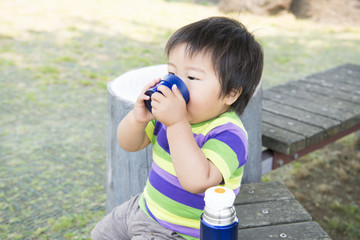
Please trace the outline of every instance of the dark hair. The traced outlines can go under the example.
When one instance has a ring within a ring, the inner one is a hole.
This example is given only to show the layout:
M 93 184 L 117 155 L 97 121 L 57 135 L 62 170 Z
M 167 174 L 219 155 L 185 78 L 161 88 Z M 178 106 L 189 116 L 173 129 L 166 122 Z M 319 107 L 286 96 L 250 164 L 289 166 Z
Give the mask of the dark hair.
M 203 52 L 211 54 L 211 59 L 215 72 L 220 80 L 221 90 L 221 96 L 225 96 L 233 90 L 238 91 L 242 91 L 240 97 L 232 104 L 232 108 L 240 115 L 244 110 L 250 99 L 254 93 L 262 75 L 263 65 L 263 51 L 261 45 L 257 42 L 252 34 L 248 32 L 245 26 L 236 20 L 223 17 L 211 17 L 185 26 L 176 31 L 169 39 L 165 48 L 165 53 L 168 58 L 170 53 L 178 45 L 183 43 L 187 44 L 187 51 L 190 56 Z

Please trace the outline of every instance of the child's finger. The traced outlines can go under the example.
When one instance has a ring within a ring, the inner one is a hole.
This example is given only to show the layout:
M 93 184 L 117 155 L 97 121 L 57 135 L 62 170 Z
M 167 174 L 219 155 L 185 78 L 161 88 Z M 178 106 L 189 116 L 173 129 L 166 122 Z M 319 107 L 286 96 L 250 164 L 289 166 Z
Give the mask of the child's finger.
M 184 98 L 183 97 L 181 93 L 176 84 L 175 83 L 172 87 L 172 92 L 178 97 Z
M 153 103 L 154 102 L 160 102 L 166 97 L 160 92 L 157 92 L 153 93 L 151 97 Z
M 143 89 L 143 93 L 144 93 L 149 89 L 153 87 L 162 80 L 160 79 L 162 78 L 157 78 L 153 80 L 146 85 Z
M 160 85 L 158 88 L 159 93 L 160 91 L 164 96 L 168 96 L 173 93 L 170 92 L 172 92 L 171 89 L 164 85 Z

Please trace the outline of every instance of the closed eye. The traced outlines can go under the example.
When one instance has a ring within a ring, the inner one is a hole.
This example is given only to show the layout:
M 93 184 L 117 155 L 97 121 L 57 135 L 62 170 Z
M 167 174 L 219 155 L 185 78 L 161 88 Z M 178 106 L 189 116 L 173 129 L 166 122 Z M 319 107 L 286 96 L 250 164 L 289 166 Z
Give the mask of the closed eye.
M 192 76 L 188 76 L 188 79 L 191 80 L 200 80 L 197 78 Z
M 174 75 L 176 74 L 172 72 L 168 72 L 168 74 Z

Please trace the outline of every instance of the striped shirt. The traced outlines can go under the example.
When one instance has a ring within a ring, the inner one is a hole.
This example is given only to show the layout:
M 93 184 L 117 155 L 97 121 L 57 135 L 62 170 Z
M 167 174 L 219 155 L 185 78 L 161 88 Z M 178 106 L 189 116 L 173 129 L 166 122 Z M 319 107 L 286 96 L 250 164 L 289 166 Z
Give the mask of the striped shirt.
M 200 218 L 204 208 L 204 193 L 200 194 L 194 194 L 186 191 L 180 184 L 175 172 L 170 155 L 169 146 L 166 135 L 166 126 L 155 120 L 149 123 L 145 131 L 153 145 L 153 162 L 143 194 L 139 204 L 142 209 L 154 220 L 163 226 L 178 233 L 187 239 L 199 238 Z M 191 126 L 194 137 L 198 145 L 204 154 L 219 170 L 223 177 L 223 182 L 221 186 L 224 186 L 234 190 L 235 194 L 239 193 L 243 171 L 243 167 L 247 160 L 248 154 L 248 147 L 247 134 L 241 121 L 234 111 L 229 111 L 216 118 L 200 123 Z

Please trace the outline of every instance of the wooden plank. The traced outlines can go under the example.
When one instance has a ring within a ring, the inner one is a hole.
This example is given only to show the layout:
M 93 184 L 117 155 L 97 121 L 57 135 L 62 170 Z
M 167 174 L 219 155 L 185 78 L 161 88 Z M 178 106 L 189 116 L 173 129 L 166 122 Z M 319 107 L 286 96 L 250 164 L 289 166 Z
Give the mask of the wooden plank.
M 270 99 L 281 104 L 311 112 L 317 114 L 337 120 L 341 122 L 341 130 L 346 129 L 351 127 L 355 125 L 358 121 L 354 115 L 350 113 L 334 108 L 330 108 L 321 104 L 316 103 L 316 102 L 304 99 L 297 99 L 287 95 L 281 94 L 277 92 L 272 88 L 263 92 L 263 97 L 266 99 Z
M 345 64 L 331 69 L 308 76 L 308 77 L 312 78 L 323 79 L 327 80 L 331 82 L 339 82 L 360 87 L 360 65 L 349 64 Z
M 332 77 L 336 80 L 339 80 L 348 84 L 357 85 L 355 86 L 360 86 L 360 65 L 350 64 L 346 64 L 330 69 L 334 71 L 329 72 Z
M 360 87 L 359 78 L 360 80 L 360 70 L 359 72 L 360 65 L 355 65 L 347 64 L 349 65 L 344 65 L 330 69 L 326 71 L 316 73 L 308 76 L 309 78 L 313 78 L 319 80 L 317 81 L 323 82 L 324 79 L 326 83 L 333 83 L 337 85 L 342 85 L 342 84 L 355 86 Z M 355 89 L 349 89 L 351 92 Z M 348 89 L 348 86 L 346 86 L 346 89 Z
M 341 101 L 335 98 L 334 98 L 332 93 L 326 96 L 315 93 L 300 89 L 296 89 L 292 86 L 288 85 L 283 85 L 274 89 L 272 89 L 278 93 L 290 96 L 296 98 L 300 99 L 304 99 L 312 101 L 315 101 L 323 106 L 325 106 L 328 108 L 334 108 L 338 109 L 342 111 L 352 113 L 348 115 L 351 116 L 351 114 L 359 115 L 360 113 L 360 109 L 358 103 L 353 103 L 345 101 Z
M 359 94 L 360 88 L 360 86 L 358 86 L 354 84 L 350 84 L 346 82 L 340 80 L 344 78 L 345 77 L 341 77 L 335 78 L 330 75 L 324 75 L 320 76 L 309 76 L 302 79 L 301 80 L 312 83 L 317 84 L 324 87 L 333 88 L 339 91 L 339 90 L 349 94 Z
M 237 196 L 235 200 L 234 205 L 254 203 L 264 202 L 268 201 L 283 200 L 294 199 L 293 195 L 290 191 L 283 183 L 277 182 L 267 182 L 265 183 L 260 183 L 242 184 L 241 187 L 240 192 Z
M 263 130 L 262 141 L 262 145 L 270 149 L 286 154 L 291 154 L 305 148 L 305 137 L 298 134 L 293 133 L 277 127 L 263 122 L 262 126 Z
M 285 105 L 281 105 L 279 108 L 279 104 L 268 99 L 263 101 L 262 107 L 264 111 L 268 111 L 279 115 L 295 119 L 295 120 L 315 126 L 322 128 L 327 134 L 329 136 L 336 134 L 340 129 L 340 121 L 332 119 L 316 114 L 300 109 L 295 108 Z
M 360 65 L 350 64 L 344 64 L 346 65 L 339 66 L 337 69 L 346 74 L 347 76 L 346 78 L 342 78 L 342 81 L 345 81 L 346 83 L 353 84 L 360 86 Z M 357 93 L 360 94 L 360 92 Z
M 300 81 L 295 81 L 279 86 L 274 87 L 263 92 L 263 121 L 264 125 L 263 136 L 263 145 L 276 151 L 286 154 L 291 154 L 300 150 L 299 148 L 290 146 L 295 142 L 299 144 L 301 141 L 293 141 L 289 144 L 284 143 L 283 140 L 288 137 L 286 132 L 273 129 L 276 127 L 306 136 L 305 145 L 307 147 L 317 143 L 327 137 L 330 137 L 354 126 L 360 122 L 360 66 L 356 65 L 348 64 L 323 72 L 314 74 Z M 305 125 L 300 124 L 298 129 L 286 125 L 291 119 L 323 129 L 322 134 L 318 133 L 315 137 L 311 137 L 311 133 L 313 129 L 309 129 L 304 133 L 297 131 L 302 128 L 306 129 Z M 270 134 L 275 131 L 277 136 Z M 280 142 L 276 143 L 278 137 Z M 295 151 L 289 149 L 298 149 Z M 273 113 L 280 116 L 272 115 Z
M 235 201 L 235 207 L 239 221 L 239 226 L 238 239 L 250 239 L 254 240 L 290 238 L 291 239 L 330 239 L 324 230 L 315 222 L 311 222 L 311 217 L 308 213 L 294 197 L 284 184 L 279 182 L 270 182 L 266 183 L 261 183 L 243 184 L 239 193 Z
M 273 169 L 274 169 L 285 164 L 289 162 L 305 155 L 318 149 L 323 147 L 328 144 L 334 142 L 339 139 L 351 133 L 358 131 L 360 131 L 360 123 L 358 123 L 358 124 L 350 128 L 344 130 L 335 135 L 333 135 L 320 142 L 308 147 L 294 153 L 290 155 L 281 153 L 274 150 L 272 155 L 273 157 L 272 161 L 273 165 Z
M 267 111 L 263 111 L 263 122 L 266 123 L 271 124 L 274 126 L 276 126 L 285 130 L 291 132 L 301 135 L 305 137 L 305 147 L 308 146 L 312 145 L 326 138 L 328 136 L 327 135 L 326 131 L 321 128 L 314 126 L 289 118 L 279 115 Z
M 238 232 L 238 240 L 254 240 L 277 239 L 285 239 L 308 240 L 331 240 L 328 234 L 315 222 L 303 222 L 299 223 L 294 223 L 281 225 L 262 227 L 257 228 L 241 229 Z
M 304 208 L 299 202 L 294 199 L 290 199 L 288 200 L 283 200 L 273 201 L 258 203 L 235 205 L 236 212 L 239 219 L 239 229 L 255 227 L 269 226 L 273 225 L 284 224 L 288 223 L 309 221 L 312 219 L 308 212 Z
M 360 98 L 358 95 L 350 94 L 344 94 L 344 92 L 338 91 L 334 91 L 334 89 L 333 88 L 323 87 L 313 83 L 306 81 L 301 80 L 299 81 L 292 81 L 285 84 L 289 86 L 296 89 L 301 89 L 306 91 L 313 92 L 320 95 L 330 96 L 341 101 L 346 101 L 351 102 L 357 104 L 359 104 L 360 100 Z

